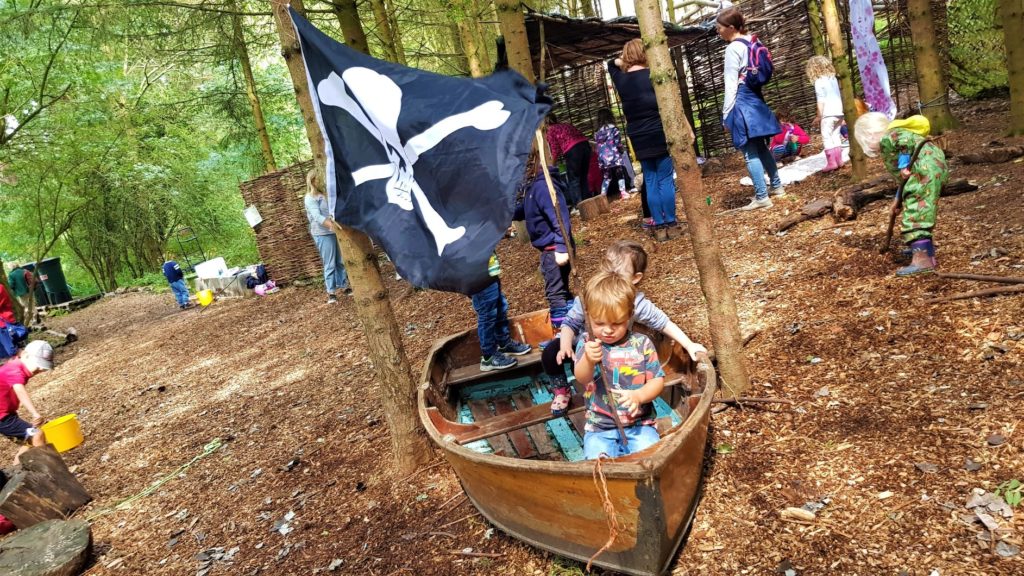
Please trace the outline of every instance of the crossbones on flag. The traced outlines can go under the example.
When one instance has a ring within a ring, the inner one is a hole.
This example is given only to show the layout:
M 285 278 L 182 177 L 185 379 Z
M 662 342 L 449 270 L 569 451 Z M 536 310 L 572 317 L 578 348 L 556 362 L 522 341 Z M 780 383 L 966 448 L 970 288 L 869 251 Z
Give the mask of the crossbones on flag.
M 471 294 L 489 285 L 488 260 L 512 219 L 516 186 L 522 181 L 533 135 L 550 106 L 537 98 L 537 89 L 517 73 L 505 69 L 481 80 L 447 77 L 375 59 L 331 39 L 289 7 L 300 43 L 314 107 L 326 147 L 326 189 L 330 209 L 337 221 L 367 234 L 386 251 L 403 278 L 418 286 Z

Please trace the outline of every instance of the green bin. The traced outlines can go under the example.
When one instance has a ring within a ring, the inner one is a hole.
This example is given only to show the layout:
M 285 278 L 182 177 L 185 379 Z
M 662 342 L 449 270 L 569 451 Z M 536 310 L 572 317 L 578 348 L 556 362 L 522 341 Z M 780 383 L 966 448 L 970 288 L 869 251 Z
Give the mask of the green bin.
M 61 267 L 60 258 L 56 257 L 43 260 L 37 263 L 37 278 L 43 282 L 50 305 L 60 304 L 71 300 L 71 294 Z

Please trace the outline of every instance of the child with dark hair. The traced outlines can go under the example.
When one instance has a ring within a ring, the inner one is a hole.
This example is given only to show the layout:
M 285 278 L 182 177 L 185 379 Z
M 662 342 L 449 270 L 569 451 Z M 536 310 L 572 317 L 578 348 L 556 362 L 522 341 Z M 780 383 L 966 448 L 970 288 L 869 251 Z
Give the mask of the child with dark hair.
M 607 108 L 601 108 L 597 115 L 597 121 L 599 128 L 595 134 L 594 139 L 597 146 L 598 162 L 602 173 L 601 194 L 606 196 L 612 179 L 617 179 L 620 194 L 623 199 L 629 199 L 630 193 L 626 187 L 626 179 L 628 175 L 628 171 L 625 165 L 629 160 L 624 148 L 620 131 L 615 124 L 611 110 Z
M 803 146 L 809 143 L 810 138 L 800 126 L 796 124 L 791 114 L 785 109 L 779 109 L 776 114 L 781 126 L 782 131 L 774 136 L 770 144 L 770 150 L 777 161 L 788 158 L 798 158 Z
M 591 158 L 591 147 L 588 139 L 574 126 L 568 123 L 559 122 L 555 113 L 549 113 L 546 134 L 547 141 L 551 152 L 551 159 L 553 163 L 564 158 L 566 170 L 567 187 L 566 196 L 571 208 L 575 209 L 579 202 L 590 197 L 590 192 L 588 184 L 588 174 Z

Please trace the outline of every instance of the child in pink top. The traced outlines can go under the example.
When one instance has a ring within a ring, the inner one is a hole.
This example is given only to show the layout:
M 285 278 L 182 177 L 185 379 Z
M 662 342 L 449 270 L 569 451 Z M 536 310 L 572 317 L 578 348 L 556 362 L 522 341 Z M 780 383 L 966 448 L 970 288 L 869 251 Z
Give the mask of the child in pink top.
M 803 146 L 809 143 L 810 139 L 804 130 L 794 122 L 791 114 L 784 110 L 779 110 L 777 115 L 782 131 L 774 136 L 770 144 L 770 150 L 777 161 L 787 158 L 793 158 L 795 159 L 799 157 Z

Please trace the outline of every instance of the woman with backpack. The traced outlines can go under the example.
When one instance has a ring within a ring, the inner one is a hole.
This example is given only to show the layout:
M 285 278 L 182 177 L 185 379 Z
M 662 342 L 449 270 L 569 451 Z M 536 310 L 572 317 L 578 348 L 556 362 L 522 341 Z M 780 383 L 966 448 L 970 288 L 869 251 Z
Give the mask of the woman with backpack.
M 771 77 L 771 61 L 767 49 L 754 36 L 747 34 L 744 17 L 738 9 L 730 8 L 721 12 L 716 19 L 717 32 L 728 44 L 725 52 L 724 63 L 725 94 L 723 108 L 723 125 L 730 134 L 734 146 L 743 152 L 749 173 L 755 188 L 755 196 L 753 200 L 738 210 L 750 210 L 772 207 L 770 196 L 781 196 L 785 194 L 777 166 L 769 147 L 770 138 L 782 131 L 780 124 L 765 102 L 760 89 Z M 771 180 L 771 191 L 765 184 L 765 172 Z

